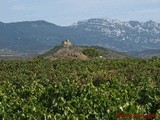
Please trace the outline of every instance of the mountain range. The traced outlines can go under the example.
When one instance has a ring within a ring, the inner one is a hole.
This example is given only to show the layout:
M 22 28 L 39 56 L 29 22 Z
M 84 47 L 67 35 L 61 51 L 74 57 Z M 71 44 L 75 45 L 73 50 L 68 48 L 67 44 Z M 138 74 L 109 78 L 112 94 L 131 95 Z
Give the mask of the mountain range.
M 13 51 L 22 54 L 26 53 L 29 54 L 35 54 L 42 53 L 60 44 L 63 40 L 67 39 L 71 40 L 73 44 L 78 45 L 100 46 L 112 49 L 120 52 L 137 51 L 147 50 L 152 49 L 156 50 L 160 48 L 160 24 L 153 21 L 142 22 L 134 21 L 130 21 L 126 22 L 114 19 L 96 18 L 80 21 L 69 26 L 59 26 L 42 20 L 36 21 L 26 21 L 22 22 L 6 23 L 0 22 L 0 51 Z

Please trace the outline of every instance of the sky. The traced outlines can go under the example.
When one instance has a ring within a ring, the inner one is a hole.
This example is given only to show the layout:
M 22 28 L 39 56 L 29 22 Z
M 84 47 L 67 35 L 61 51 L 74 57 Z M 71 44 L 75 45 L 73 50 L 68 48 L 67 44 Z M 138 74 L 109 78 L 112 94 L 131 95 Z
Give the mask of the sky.
M 44 20 L 58 25 L 65 26 L 70 25 L 80 20 L 84 20 L 92 18 L 104 18 L 117 19 L 122 21 L 126 21 L 133 20 L 144 22 L 151 20 L 160 23 L 160 0 L 0 0 L 0 21 L 5 23 L 12 22 L 27 21 Z

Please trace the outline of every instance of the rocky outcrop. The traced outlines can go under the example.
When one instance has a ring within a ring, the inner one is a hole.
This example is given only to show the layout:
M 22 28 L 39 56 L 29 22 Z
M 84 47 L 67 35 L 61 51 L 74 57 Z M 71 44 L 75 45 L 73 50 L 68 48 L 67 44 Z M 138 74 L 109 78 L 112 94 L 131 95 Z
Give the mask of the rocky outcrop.
M 74 59 L 85 60 L 89 60 L 89 58 L 81 52 L 75 51 L 71 48 L 63 48 L 59 50 L 58 49 L 57 53 L 54 54 L 47 57 L 46 58 L 51 60 L 64 59 Z

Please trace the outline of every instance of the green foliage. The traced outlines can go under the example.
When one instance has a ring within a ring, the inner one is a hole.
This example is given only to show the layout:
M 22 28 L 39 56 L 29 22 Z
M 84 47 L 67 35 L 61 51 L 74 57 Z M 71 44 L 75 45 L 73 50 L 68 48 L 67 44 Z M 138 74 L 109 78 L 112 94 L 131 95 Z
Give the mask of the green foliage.
M 119 113 L 130 114 L 149 114 L 153 113 L 157 115 L 157 120 L 160 119 L 160 59 L 127 59 L 107 60 L 99 59 L 87 61 L 73 60 L 67 60 L 49 61 L 41 59 L 33 59 L 35 60 L 21 61 L 0 61 L 0 119 L 9 120 L 33 119 L 38 120 L 44 119 L 47 120 L 84 120 L 113 120 L 117 119 L 116 115 Z
M 94 48 L 87 48 L 83 50 L 83 54 L 84 54 L 89 57 L 98 57 L 99 55 L 99 51 L 98 51 Z

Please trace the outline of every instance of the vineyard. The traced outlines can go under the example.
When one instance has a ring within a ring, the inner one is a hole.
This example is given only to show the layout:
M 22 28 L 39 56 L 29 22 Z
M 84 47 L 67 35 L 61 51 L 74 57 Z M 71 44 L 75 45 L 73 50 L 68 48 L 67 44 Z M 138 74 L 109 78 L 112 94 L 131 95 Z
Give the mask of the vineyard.
M 1 60 L 0 63 L 0 119 L 5 120 L 117 120 L 132 120 L 137 119 L 141 120 L 150 119 L 160 120 L 160 59 L 155 57 L 151 59 L 136 59 L 130 58 L 109 60 L 103 59 L 97 59 L 84 61 L 76 60 L 60 60 L 52 61 L 40 59 L 26 60 L 22 61 L 14 60 L 7 61 Z

